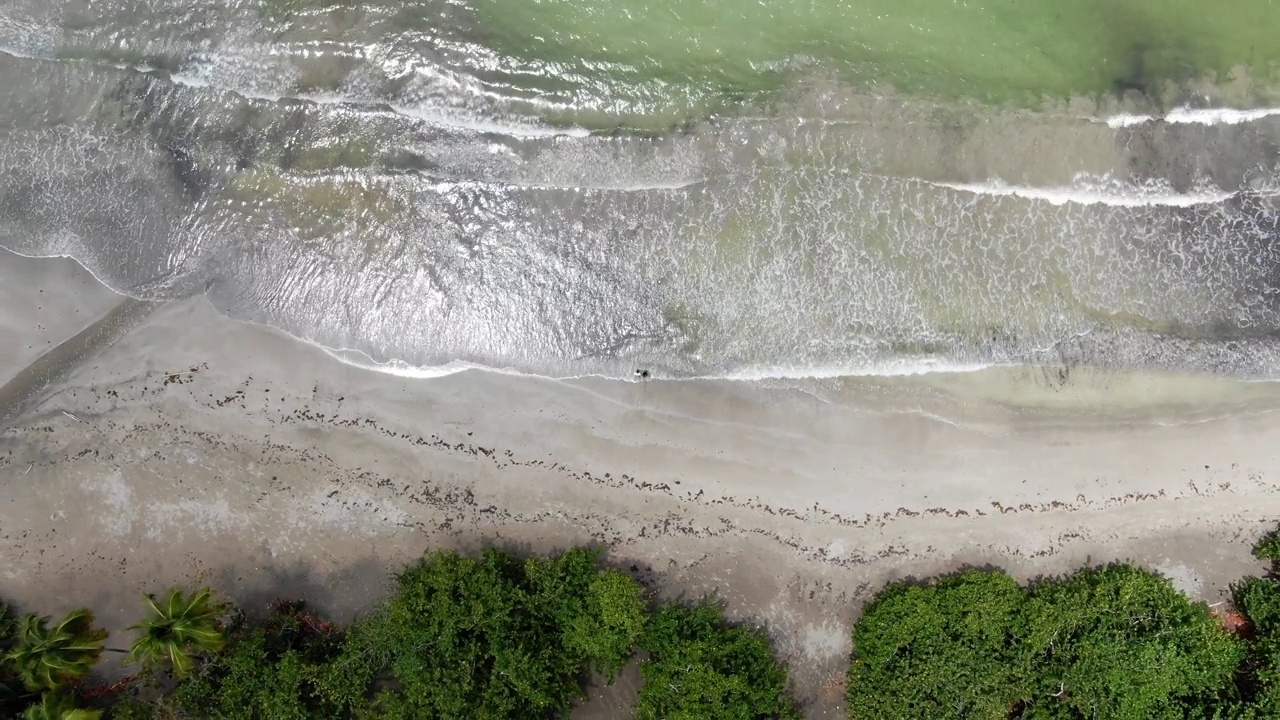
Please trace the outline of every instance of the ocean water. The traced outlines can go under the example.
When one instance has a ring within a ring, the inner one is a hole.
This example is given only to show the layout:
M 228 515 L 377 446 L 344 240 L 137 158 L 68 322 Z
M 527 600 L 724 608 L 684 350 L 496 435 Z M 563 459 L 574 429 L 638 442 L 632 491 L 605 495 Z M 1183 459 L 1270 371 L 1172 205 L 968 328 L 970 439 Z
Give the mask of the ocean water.
M 226 314 L 275 327 L 380 369 L 423 375 L 477 365 L 536 374 L 730 378 L 892 376 L 1004 366 L 1156 370 L 1268 379 L 1280 376 L 1280 19 L 1280 4 L 1269 0 L 969 3 L 916 0 L 713 1 L 565 0 L 263 0 L 252 2 L 11 0 L 0 7 L 0 245 L 27 255 L 70 255 L 118 291 L 150 299 L 205 293 Z

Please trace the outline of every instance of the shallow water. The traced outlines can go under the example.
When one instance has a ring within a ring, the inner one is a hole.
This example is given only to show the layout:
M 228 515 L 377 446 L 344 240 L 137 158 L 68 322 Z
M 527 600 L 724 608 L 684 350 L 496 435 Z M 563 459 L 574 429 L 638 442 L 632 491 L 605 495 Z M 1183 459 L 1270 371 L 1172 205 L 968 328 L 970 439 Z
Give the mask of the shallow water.
M 331 92 L 409 107 L 467 111 L 473 115 L 524 115 L 591 126 L 661 129 L 719 112 L 736 115 L 742 103 L 774 102 L 800 77 L 824 72 L 861 91 L 889 89 L 929 97 L 1037 106 L 1043 103 L 1131 92 L 1164 110 L 1207 90 L 1234 105 L 1280 105 L 1280 51 L 1275 41 L 1276 9 L 1273 0 L 1228 0 L 1208 6 L 1197 0 L 1077 0 L 1055 3 L 1021 0 L 992 3 L 936 2 L 932 0 L 698 0 L 551 0 L 539 3 L 496 0 L 242 0 L 212 4 L 178 0 L 84 3 L 19 0 L 0 26 L 0 46 L 25 55 L 151 66 L 181 79 L 267 95 Z
M 173 1 L 106 5 L 13 3 L 0 10 L 0 133 L 0 244 L 28 255 L 71 254 L 114 288 L 142 298 L 205 293 L 230 315 L 273 325 L 308 341 L 414 367 L 466 362 L 542 374 L 628 376 L 639 366 L 661 375 L 749 378 L 866 375 L 1010 365 L 1209 371 L 1250 379 L 1279 375 L 1280 115 L 1276 115 L 1280 14 L 1271 2 L 1237 0 L 1205 13 L 1195 2 L 1175 13 L 1166 3 L 1072 3 L 1051 13 L 1042 2 L 995 6 L 901 2 L 736 3 L 630 2 L 313 3 L 293 0 L 209 5 Z
M 493 60 L 485 75 L 510 88 L 533 86 L 528 77 L 547 79 L 537 98 L 546 103 L 581 105 L 583 95 L 615 114 L 691 113 L 694 107 L 716 110 L 724 104 L 770 97 L 789 79 L 816 65 L 858 87 L 890 87 L 912 94 L 1036 105 L 1046 100 L 1135 90 L 1169 100 L 1192 78 L 1208 73 L 1224 79 L 1234 70 L 1273 80 L 1280 51 L 1274 39 L 1277 9 L 1273 2 L 1239 0 L 1207 6 L 1197 0 L 1079 0 L 1064 2 L 1017 0 L 995 3 L 939 2 L 932 0 L 765 0 L 757 2 L 738 0 L 563 0 L 541 3 L 478 0 L 471 6 L 483 48 L 472 52 Z M 1249 99 L 1273 98 L 1274 87 L 1262 86 Z

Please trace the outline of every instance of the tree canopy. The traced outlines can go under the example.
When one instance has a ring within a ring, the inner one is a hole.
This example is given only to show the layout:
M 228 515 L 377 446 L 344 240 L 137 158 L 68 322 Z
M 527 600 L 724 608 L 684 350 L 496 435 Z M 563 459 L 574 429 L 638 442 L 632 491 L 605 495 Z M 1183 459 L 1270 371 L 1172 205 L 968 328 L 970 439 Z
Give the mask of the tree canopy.
M 130 628 L 141 632 L 128 654 L 130 661 L 146 666 L 167 662 L 179 678 L 185 676 L 192 668 L 195 654 L 202 652 L 215 652 L 221 649 L 224 641 L 220 626 L 222 611 L 213 601 L 211 589 L 203 588 L 187 595 L 180 588 L 174 588 L 160 601 L 153 595 L 144 596 L 150 615 L 140 623 Z
M 1006 717 L 1014 703 L 1027 694 L 1027 680 L 1014 671 L 1015 632 L 1026 599 L 1023 591 L 1013 579 L 1002 573 L 971 570 L 928 585 L 901 583 L 888 586 L 865 609 L 853 632 L 855 655 L 850 669 L 848 701 L 851 718 L 934 718 L 938 720 Z
M 1173 587 L 1170 579 L 1133 566 L 1115 564 L 1100 568 L 1082 570 L 1064 578 L 1039 582 L 1030 588 L 1022 619 L 1018 650 L 1022 672 L 1031 683 L 1023 714 L 1032 717 L 1088 718 L 1106 717 L 1118 720 L 1148 720 L 1154 718 L 1182 718 L 1198 706 L 1200 697 L 1231 684 L 1235 669 L 1244 657 L 1244 643 L 1224 630 L 1204 603 L 1194 602 Z
M 370 659 L 375 672 L 389 670 L 399 688 L 381 693 L 376 703 L 387 712 L 403 717 L 541 717 L 566 710 L 583 696 L 582 681 L 590 667 L 613 673 L 627 662 L 643 628 L 644 610 L 638 583 L 626 576 L 597 568 L 598 552 L 579 548 L 550 558 L 522 560 L 493 549 L 474 559 L 451 553 L 432 553 L 397 577 L 397 590 L 383 610 L 363 623 L 350 651 Z
M 715 598 L 650 605 L 644 588 L 627 573 L 602 567 L 598 550 L 582 548 L 528 559 L 495 549 L 471 556 L 432 551 L 396 576 L 393 593 L 373 611 L 344 627 L 316 617 L 302 601 L 276 601 L 267 616 L 253 618 L 213 601 L 209 590 L 173 590 L 161 598 L 148 596 L 130 659 L 143 666 L 139 678 L 91 688 L 83 680 L 102 652 L 105 635 L 86 609 L 57 620 L 33 614 L 17 617 L 0 603 L 0 716 L 86 720 L 103 715 L 113 720 L 156 717 L 267 720 L 403 720 L 423 718 L 544 718 L 563 715 L 584 698 L 584 682 L 593 671 L 611 678 L 639 655 L 642 682 L 635 707 L 639 718 L 701 720 L 799 717 L 786 672 L 762 628 L 730 623 Z M 849 717 L 861 720 L 983 720 L 1262 720 L 1280 715 L 1280 537 L 1273 531 L 1253 548 L 1267 571 L 1234 584 L 1231 604 L 1214 610 L 1186 596 L 1159 574 L 1126 564 L 1104 565 L 1021 585 L 1002 571 L 970 569 L 929 580 L 891 583 L 869 600 L 852 629 L 853 652 L 845 690 Z
M 648 655 L 641 665 L 643 682 L 637 704 L 638 715 L 645 719 L 703 720 L 799 717 L 787 687 L 787 672 L 775 658 L 767 637 L 758 630 L 727 624 L 720 605 L 709 599 L 694 605 L 667 602 L 651 616 L 643 637 L 642 648 Z
M 7 604 L 0 602 L 0 717 L 13 717 L 22 712 L 29 704 L 31 694 L 16 671 L 8 657 L 16 641 L 18 623 L 17 616 Z
M 1253 547 L 1253 557 L 1268 562 L 1268 571 L 1261 577 L 1246 577 L 1232 586 L 1233 604 L 1248 622 L 1252 632 L 1252 641 L 1248 643 L 1248 655 L 1239 675 L 1238 685 L 1246 707 L 1255 712 L 1256 717 L 1280 717 L 1280 582 L 1277 578 L 1277 571 L 1280 567 L 1280 531 L 1273 530 L 1262 537 Z
M 37 703 L 28 708 L 22 716 L 23 720 L 98 720 L 103 714 L 102 710 L 79 707 L 72 696 L 64 691 L 47 691 L 42 695 Z
M 352 697 L 346 697 L 332 682 L 343 677 L 331 664 L 342 654 L 343 637 L 328 624 L 315 620 L 300 602 L 280 602 L 273 605 L 271 616 L 262 624 L 243 623 L 231 629 L 227 650 L 200 661 L 197 669 L 181 681 L 172 693 L 171 703 L 194 717 L 216 719 L 255 718 L 289 720 L 350 717 L 364 702 L 370 677 L 362 677 Z
M 639 583 L 625 574 L 599 567 L 599 552 L 577 548 L 552 557 L 524 559 L 493 549 L 473 558 L 447 552 L 430 553 L 398 575 L 394 594 L 376 611 L 344 632 L 314 618 L 299 605 L 282 604 L 267 623 L 234 628 L 226 650 L 206 659 L 174 690 L 173 701 L 187 713 L 209 718 L 323 718 L 542 717 L 563 712 L 584 696 L 583 682 L 590 670 L 614 674 L 628 662 L 645 627 L 646 607 Z
M 95 618 L 88 609 L 79 609 L 69 613 L 61 620 L 50 628 L 51 617 L 27 614 L 20 617 L 14 644 L 7 657 L 23 682 L 31 690 L 55 689 L 86 675 L 103 651 L 107 632 L 93 627 Z
M 1233 696 L 1234 675 L 1245 655 L 1245 642 L 1224 630 L 1205 604 L 1191 601 L 1162 576 L 1133 566 L 1115 564 L 1040 581 L 1024 589 L 1002 572 L 972 570 L 925 584 L 900 583 L 887 587 L 865 609 L 854 630 L 854 655 L 847 692 L 851 716 L 871 718 L 1110 718 L 1120 720 L 1203 716 L 1205 707 Z

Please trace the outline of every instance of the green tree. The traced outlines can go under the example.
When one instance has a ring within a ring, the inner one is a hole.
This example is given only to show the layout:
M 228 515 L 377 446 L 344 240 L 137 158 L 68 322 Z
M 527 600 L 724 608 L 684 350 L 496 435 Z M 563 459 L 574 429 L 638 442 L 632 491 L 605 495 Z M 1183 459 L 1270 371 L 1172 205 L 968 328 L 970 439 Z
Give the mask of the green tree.
M 854 654 L 847 687 L 847 700 L 850 717 L 873 719 L 917 718 L 934 720 L 1004 719 L 1026 691 L 1022 680 L 1013 672 L 1011 652 L 1015 639 L 1012 634 L 1024 602 L 1023 590 L 1005 573 L 970 570 L 924 585 L 904 583 L 890 584 L 865 607 L 853 630 Z
M 867 606 L 854 628 L 854 657 L 847 690 L 851 718 L 1093 719 L 1126 720 L 1275 717 L 1248 703 L 1233 681 L 1244 654 L 1244 643 L 1223 629 L 1206 607 L 1178 592 L 1166 578 L 1136 567 L 1114 564 L 1042 581 L 1022 590 L 1002 572 L 970 571 L 923 586 L 891 584 Z
M 1280 632 L 1280 583 L 1266 578 L 1248 577 L 1232 585 L 1232 601 L 1234 606 L 1243 613 L 1259 636 L 1269 636 Z
M 180 684 L 173 694 L 178 705 L 197 716 L 212 718 L 278 718 L 282 720 L 302 720 L 309 717 L 321 717 L 320 713 L 312 714 L 303 684 L 303 668 L 296 652 L 273 657 L 268 653 L 266 631 L 256 629 L 237 639 L 227 655 L 214 659 L 199 673 Z
M 643 682 L 636 705 L 639 717 L 678 720 L 707 720 L 799 717 L 794 702 L 788 692 L 786 671 L 774 657 L 768 640 L 761 631 L 727 625 L 721 608 L 710 598 L 695 605 L 666 603 L 651 616 L 641 643 L 648 656 L 641 664 Z
M 30 704 L 32 693 L 25 686 L 22 680 L 16 673 L 8 657 L 15 644 L 18 626 L 17 616 L 7 604 L 0 602 L 0 717 L 14 717 Z
M 558 626 L 568 661 L 575 667 L 588 666 L 612 677 L 628 662 L 644 629 L 646 609 L 640 585 L 632 578 L 614 570 L 598 570 L 599 550 L 578 548 L 546 559 L 532 558 L 524 562 L 524 580 L 530 587 L 529 604 L 535 612 L 543 613 Z
M 48 691 L 42 695 L 39 703 L 28 708 L 23 715 L 23 720 L 96 720 L 102 716 L 103 711 L 94 709 L 88 709 L 77 707 L 73 698 L 70 694 L 63 691 Z
M 1019 629 L 1019 672 L 1031 682 L 1023 715 L 1038 718 L 1112 718 L 1116 720 L 1149 720 L 1153 718 L 1182 718 L 1198 705 L 1194 698 L 1215 695 L 1232 686 L 1234 672 L 1244 656 L 1244 647 L 1238 639 L 1224 631 L 1203 603 L 1192 602 L 1161 575 L 1128 565 L 1114 564 L 1099 568 L 1085 569 L 1061 579 L 1041 582 L 1031 587 Z
M 174 712 L 164 696 L 153 686 L 146 688 L 150 691 L 151 697 L 144 699 L 133 693 L 127 693 L 111 698 L 108 711 L 107 720 L 172 720 L 179 716 Z
M 129 661 L 148 667 L 167 661 L 178 678 L 186 676 L 193 666 L 193 655 L 203 652 L 216 652 L 223 647 L 224 640 L 221 628 L 222 608 L 212 601 L 212 592 L 207 588 L 199 589 L 188 596 L 180 589 L 172 588 L 162 602 L 149 593 L 145 598 L 151 616 L 131 628 L 141 633 L 129 652 Z
M 629 660 L 644 630 L 646 617 L 646 609 L 640 585 L 632 578 L 615 570 L 604 570 L 591 579 L 586 591 L 585 601 L 563 619 L 563 629 L 567 646 L 586 659 L 595 670 L 613 678 Z
M 1263 535 L 1252 547 L 1251 553 L 1256 559 L 1267 562 L 1267 570 L 1264 577 L 1247 577 L 1232 585 L 1232 602 L 1250 623 L 1253 637 L 1248 644 L 1248 658 L 1239 679 L 1241 694 L 1250 701 L 1249 707 L 1267 717 L 1280 717 L 1280 583 L 1277 579 L 1277 569 L 1280 565 L 1280 528 L 1275 528 Z
M 1240 677 L 1241 694 L 1251 701 L 1253 707 L 1273 717 L 1280 716 L 1280 583 L 1271 578 L 1247 577 L 1232 587 L 1233 604 L 1252 625 L 1253 637 L 1248 644 L 1248 657 Z
M 444 552 L 430 554 L 398 576 L 396 592 L 381 611 L 362 623 L 353 634 L 362 647 L 358 654 L 377 672 L 388 671 L 399 688 L 376 698 L 377 710 L 385 717 L 445 717 L 506 718 L 541 717 L 566 710 L 583 695 L 582 680 L 590 665 L 609 672 L 623 666 L 640 634 L 643 609 L 638 586 L 627 577 L 598 570 L 598 551 L 580 548 L 551 558 L 521 561 L 507 553 L 491 549 L 475 559 Z
M 55 689 L 69 681 L 83 677 L 88 672 L 104 650 L 103 641 L 107 635 L 106 631 L 93 627 L 94 621 L 92 613 L 85 608 L 71 612 L 53 627 L 47 626 L 52 618 L 29 614 L 21 616 L 15 645 L 7 656 L 26 686 L 32 690 Z
M 1252 548 L 1252 554 L 1256 559 L 1269 561 L 1273 570 L 1280 561 L 1280 526 L 1266 533 L 1256 542 Z
M 345 657 L 343 635 L 310 615 L 299 601 L 277 603 L 271 617 L 264 624 L 239 628 L 230 635 L 227 650 L 204 659 L 172 692 L 172 703 L 194 717 L 236 720 L 255 718 L 270 720 L 337 719 L 351 717 L 365 704 L 373 674 L 358 656 Z

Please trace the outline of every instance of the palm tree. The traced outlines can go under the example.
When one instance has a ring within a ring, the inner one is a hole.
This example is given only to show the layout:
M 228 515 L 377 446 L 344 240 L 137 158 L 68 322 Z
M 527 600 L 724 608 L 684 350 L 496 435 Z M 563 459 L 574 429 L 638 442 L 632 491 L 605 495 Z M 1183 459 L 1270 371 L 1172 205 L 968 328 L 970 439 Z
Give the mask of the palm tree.
M 40 703 L 32 706 L 26 710 L 23 716 L 23 720 L 97 720 L 102 716 L 103 710 L 77 708 L 72 697 L 68 693 L 57 691 L 51 691 L 43 694 Z
M 55 689 L 67 682 L 84 676 L 103 652 L 103 642 L 108 632 L 93 627 L 94 621 L 92 613 L 85 608 L 71 612 L 53 628 L 47 627 L 51 617 L 26 614 L 20 618 L 18 636 L 14 647 L 7 656 L 26 686 L 32 690 Z
M 203 588 L 186 597 L 182 590 L 174 587 L 162 603 L 153 595 L 146 595 L 146 601 L 152 616 L 132 628 L 142 633 L 130 650 L 129 660 L 148 666 L 168 660 L 178 677 L 184 677 L 193 667 L 193 655 L 201 651 L 216 652 L 222 648 L 224 640 L 219 621 L 223 609 L 211 601 L 212 593 L 208 588 Z

